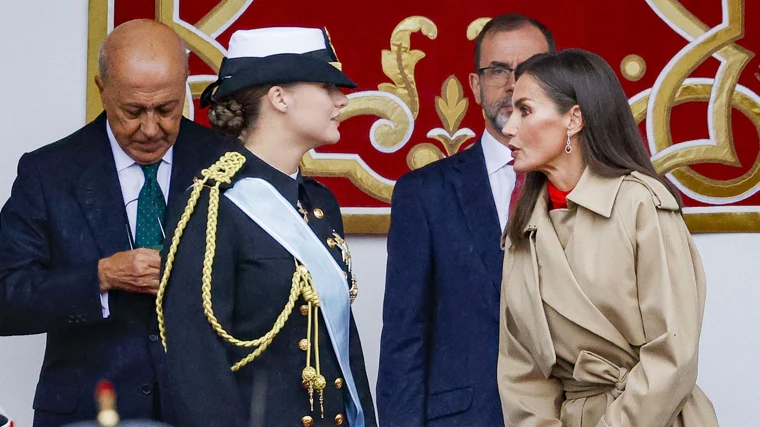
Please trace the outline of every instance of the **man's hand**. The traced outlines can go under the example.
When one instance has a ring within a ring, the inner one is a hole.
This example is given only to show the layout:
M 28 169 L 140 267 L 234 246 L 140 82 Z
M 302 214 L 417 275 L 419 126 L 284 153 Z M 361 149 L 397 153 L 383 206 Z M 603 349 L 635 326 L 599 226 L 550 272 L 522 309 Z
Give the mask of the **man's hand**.
M 98 274 L 100 282 L 100 289 L 103 293 L 112 290 L 122 290 L 127 292 L 156 294 L 159 286 L 159 276 L 161 259 L 158 251 L 145 248 L 115 253 L 110 257 L 101 259 L 98 264 Z

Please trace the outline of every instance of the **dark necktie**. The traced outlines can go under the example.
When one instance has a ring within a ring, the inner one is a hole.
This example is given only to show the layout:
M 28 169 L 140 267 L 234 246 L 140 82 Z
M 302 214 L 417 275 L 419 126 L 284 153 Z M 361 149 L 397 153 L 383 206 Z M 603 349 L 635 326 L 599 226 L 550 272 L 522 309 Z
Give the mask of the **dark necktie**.
M 161 162 L 149 165 L 141 165 L 145 178 L 145 182 L 139 194 L 138 203 L 136 224 L 135 243 L 136 248 L 144 247 L 147 248 L 160 249 L 164 239 L 162 230 L 162 226 L 166 205 L 163 194 L 157 180 L 157 174 L 159 166 Z

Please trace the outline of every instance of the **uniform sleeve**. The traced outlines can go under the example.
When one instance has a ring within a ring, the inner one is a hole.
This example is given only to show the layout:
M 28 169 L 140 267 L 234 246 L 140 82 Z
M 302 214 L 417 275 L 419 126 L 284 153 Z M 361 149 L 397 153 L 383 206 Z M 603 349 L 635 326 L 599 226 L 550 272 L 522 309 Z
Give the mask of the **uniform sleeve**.
M 427 219 L 418 196 L 422 191 L 418 182 L 402 178 L 396 185 L 393 193 L 391 223 L 387 241 L 388 255 L 385 294 L 383 305 L 383 321 L 377 389 L 377 403 L 380 424 L 384 426 L 421 426 L 426 424 L 426 381 L 431 321 L 431 302 L 434 297 L 431 290 L 432 270 L 432 244 Z
M 54 265 L 51 231 L 49 225 L 42 178 L 30 154 L 26 154 L 19 160 L 18 173 L 12 189 L 11 196 L 0 213 L 0 335 L 18 335 L 42 333 L 74 324 L 102 321 L 99 282 L 97 271 L 98 260 L 74 265 Z
M 243 402 L 233 372 L 229 369 L 236 361 L 231 361 L 227 350 L 229 346 L 212 328 L 204 313 L 201 295 L 203 258 L 206 247 L 206 230 L 208 206 L 208 193 L 205 189 L 182 236 L 174 261 L 164 300 L 164 310 L 166 326 L 167 364 L 171 393 L 179 426 L 209 426 L 242 427 L 248 425 L 247 417 L 248 409 Z M 212 277 L 212 299 L 214 314 L 227 330 L 232 329 L 235 282 L 235 238 L 234 221 L 229 217 L 235 207 L 221 195 Z M 177 214 L 174 220 L 168 223 L 176 224 Z M 167 249 L 171 237 L 167 236 Z
M 705 298 L 705 279 L 700 258 L 690 235 L 679 212 L 656 209 L 650 199 L 638 204 L 636 209 L 635 254 L 639 305 L 647 344 L 640 347 L 640 361 L 629 373 L 625 390 L 608 408 L 606 414 L 599 423 L 599 427 L 669 426 L 674 421 L 696 386 L 698 349 Z
M 546 378 L 530 353 L 518 339 L 515 323 L 509 308 L 506 297 L 505 283 L 503 282 L 501 296 L 500 325 L 498 369 L 498 385 L 506 427 L 562 427 L 560 420 L 560 407 L 564 397 L 563 388 L 561 382 L 554 378 Z

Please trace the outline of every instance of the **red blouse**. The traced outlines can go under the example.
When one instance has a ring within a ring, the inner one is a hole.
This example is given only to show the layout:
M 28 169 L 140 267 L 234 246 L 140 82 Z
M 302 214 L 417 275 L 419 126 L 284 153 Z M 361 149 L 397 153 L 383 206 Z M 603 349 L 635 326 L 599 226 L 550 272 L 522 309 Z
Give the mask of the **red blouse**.
M 573 190 L 562 191 L 553 186 L 551 182 L 547 180 L 547 184 L 548 192 L 550 200 L 550 210 L 557 209 L 565 209 L 568 207 L 566 197 Z

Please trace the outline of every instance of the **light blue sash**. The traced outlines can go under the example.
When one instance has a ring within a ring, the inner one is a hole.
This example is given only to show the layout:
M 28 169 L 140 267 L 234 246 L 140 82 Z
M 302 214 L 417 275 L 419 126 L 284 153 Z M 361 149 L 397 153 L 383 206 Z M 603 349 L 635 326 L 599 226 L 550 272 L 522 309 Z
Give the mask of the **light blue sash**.
M 257 178 L 246 178 L 239 181 L 223 194 L 230 200 L 306 267 L 310 272 L 314 286 L 319 295 L 321 311 L 346 384 L 349 390 L 350 400 L 346 406 L 350 427 L 364 427 L 365 423 L 363 411 L 354 379 L 350 368 L 349 347 L 350 303 L 348 286 L 342 270 L 324 245 L 289 202 L 267 181 Z

